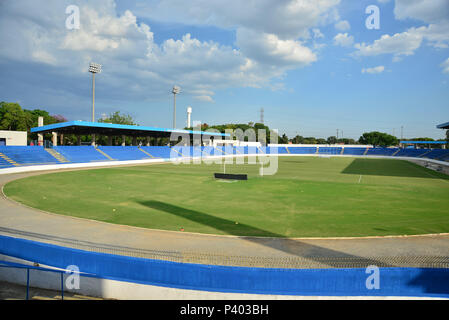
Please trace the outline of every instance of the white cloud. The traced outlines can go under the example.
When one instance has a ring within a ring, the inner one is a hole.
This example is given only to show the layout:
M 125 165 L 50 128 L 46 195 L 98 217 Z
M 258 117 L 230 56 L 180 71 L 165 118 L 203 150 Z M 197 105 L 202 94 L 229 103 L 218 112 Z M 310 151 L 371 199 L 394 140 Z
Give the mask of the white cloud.
M 283 1 L 273 0 L 244 1 L 238 0 L 218 1 L 200 0 L 168 0 L 157 3 L 151 2 L 136 2 L 135 7 L 139 9 L 140 15 L 159 21 L 170 22 L 174 21 L 189 25 L 195 24 L 200 25 L 213 25 L 221 28 L 232 29 L 240 27 L 253 30 L 260 33 L 275 34 L 281 39 L 304 37 L 308 37 L 310 28 L 328 20 L 335 22 L 336 13 L 332 11 L 339 4 L 341 0 L 287 0 Z
M 447 59 L 442 63 L 439 65 L 443 68 L 442 72 L 445 73 L 449 73 L 449 58 Z
M 385 68 L 383 67 L 385 66 L 376 66 L 378 67 L 366 68 L 362 68 L 361 72 L 363 73 L 374 74 L 378 74 L 383 72 Z
M 295 68 L 305 66 L 317 60 L 316 55 L 308 48 L 304 46 L 300 41 L 290 40 L 283 40 L 272 34 L 260 34 L 251 30 L 241 28 L 237 30 L 237 39 L 236 43 L 240 47 L 242 52 L 249 58 L 264 65 L 270 65 L 273 67 L 278 67 Z
M 424 43 L 438 49 L 449 47 L 449 0 L 395 0 L 395 7 L 394 12 L 396 19 L 402 20 L 409 19 L 419 20 L 429 24 L 428 25 L 410 28 L 403 32 L 392 35 L 385 34 L 371 44 L 360 43 L 355 45 L 357 50 L 354 54 L 360 56 L 373 56 L 383 54 L 394 54 L 393 62 L 401 61 L 403 56 L 413 55 L 416 50 Z
M 114 0 L 89 1 L 80 0 L 76 3 L 80 9 L 80 30 L 69 30 L 65 28 L 65 7 L 72 3 L 68 1 L 49 1 L 44 5 L 36 1 L 24 0 L 20 4 L 12 1 L 4 3 L 0 12 L 0 42 L 9 44 L 0 50 L 0 58 L 23 62 L 34 62 L 56 67 L 52 72 L 71 75 L 71 79 L 87 76 L 87 63 L 94 61 L 103 64 L 102 83 L 111 94 L 122 95 L 124 99 L 131 97 L 145 98 L 165 95 L 168 88 L 175 84 L 181 85 L 184 92 L 202 101 L 211 101 L 215 90 L 230 87 L 273 87 L 272 81 L 278 81 L 286 71 L 306 66 L 316 61 L 318 56 L 313 52 L 322 46 L 309 42 L 311 33 L 316 40 L 324 36 L 318 27 L 325 21 L 333 24 L 338 16 L 335 7 L 341 0 L 322 0 L 280 1 L 262 0 L 256 3 L 233 0 L 223 3 L 195 0 L 189 3 L 179 0 L 167 1 L 151 5 L 146 2 L 136 4 L 145 14 L 158 20 L 182 23 L 210 25 L 236 28 L 236 48 L 225 46 L 213 41 L 200 41 L 187 33 L 180 39 L 168 39 L 155 44 L 153 32 L 148 24 L 139 23 L 131 8 L 118 15 Z
M 348 31 L 350 29 L 350 25 L 348 21 L 347 20 L 343 20 L 338 22 L 334 25 L 337 30 L 342 31 Z
M 313 35 L 313 36 L 315 39 L 324 38 L 324 34 L 319 30 L 321 29 L 315 28 L 312 29 Z
M 210 96 L 205 95 L 201 95 L 199 96 L 194 96 L 195 99 L 200 101 L 207 102 L 214 102 L 213 98 Z
M 402 33 L 397 33 L 392 36 L 388 35 L 382 35 L 380 39 L 376 40 L 371 44 L 366 44 L 364 43 L 354 45 L 358 51 L 354 54 L 362 56 L 374 56 L 384 54 L 393 54 L 397 56 L 404 55 L 412 55 L 416 49 L 420 47 L 423 37 L 415 28 L 412 28 L 407 31 Z
M 429 23 L 437 22 L 449 19 L 449 1 L 445 0 L 396 0 L 395 4 L 394 13 L 396 18 L 401 20 L 408 19 L 415 19 L 423 21 Z
M 352 46 L 352 45 L 354 42 L 354 38 L 353 36 L 349 36 L 348 33 L 338 33 L 334 38 L 334 44 L 337 45 L 347 47 Z
M 443 22 L 432 24 L 418 28 L 417 31 L 422 37 L 428 41 L 428 44 L 436 48 L 447 48 L 449 44 L 449 21 L 443 21 Z

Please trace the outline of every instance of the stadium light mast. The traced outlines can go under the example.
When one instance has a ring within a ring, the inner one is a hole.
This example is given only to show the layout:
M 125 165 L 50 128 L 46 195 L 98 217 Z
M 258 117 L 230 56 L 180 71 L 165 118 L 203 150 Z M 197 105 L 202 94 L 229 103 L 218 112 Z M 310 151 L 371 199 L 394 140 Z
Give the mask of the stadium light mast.
M 176 94 L 179 94 L 180 92 L 180 87 L 179 87 L 175 85 L 172 89 L 172 92 L 174 96 L 174 102 L 173 125 L 173 129 L 176 129 Z
M 95 105 L 95 74 L 97 73 L 101 73 L 101 68 L 102 66 L 100 64 L 91 62 L 89 66 L 89 72 L 93 73 L 92 74 L 92 122 L 95 122 Z

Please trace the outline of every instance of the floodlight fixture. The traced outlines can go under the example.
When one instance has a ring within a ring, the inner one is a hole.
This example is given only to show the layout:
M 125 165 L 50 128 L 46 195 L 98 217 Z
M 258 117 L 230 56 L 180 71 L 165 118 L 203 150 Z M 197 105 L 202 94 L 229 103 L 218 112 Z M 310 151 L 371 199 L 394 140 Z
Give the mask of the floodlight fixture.
M 101 73 L 101 66 L 102 68 L 101 64 L 91 62 L 89 66 L 89 72 L 93 73 L 93 74 L 97 73 Z
M 179 94 L 181 89 L 180 88 L 180 87 L 175 85 L 174 87 L 173 85 L 172 92 L 174 94 Z

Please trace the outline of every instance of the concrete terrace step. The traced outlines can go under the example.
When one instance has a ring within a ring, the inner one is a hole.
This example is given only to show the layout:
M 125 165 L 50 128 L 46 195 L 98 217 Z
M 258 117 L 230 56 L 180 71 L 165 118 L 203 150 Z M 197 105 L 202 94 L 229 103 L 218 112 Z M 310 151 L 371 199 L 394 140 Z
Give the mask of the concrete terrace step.
M 110 160 L 114 160 L 113 161 L 117 159 L 114 159 L 107 154 L 103 151 L 96 147 L 95 148 L 96 152 L 97 151 L 106 157 Z
M 7 156 L 0 152 L 0 157 L 4 159 L 6 161 L 14 166 L 20 166 L 20 164 L 19 164 L 13 160 L 11 159 Z
M 66 163 L 70 162 L 69 160 L 65 158 L 65 157 L 55 150 L 50 148 L 45 148 L 45 152 L 46 151 L 56 159 L 60 162 L 62 163 Z
M 151 157 L 152 158 L 157 158 L 155 157 L 149 153 L 140 148 L 137 149 L 139 150 L 145 154 Z

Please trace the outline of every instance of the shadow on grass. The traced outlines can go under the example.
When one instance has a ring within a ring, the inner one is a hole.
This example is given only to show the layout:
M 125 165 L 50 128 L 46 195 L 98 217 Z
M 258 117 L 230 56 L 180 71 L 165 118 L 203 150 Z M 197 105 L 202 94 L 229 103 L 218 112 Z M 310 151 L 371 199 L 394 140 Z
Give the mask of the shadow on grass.
M 240 224 L 236 225 L 234 221 L 214 216 L 203 212 L 197 211 L 158 201 L 143 201 L 139 203 L 150 208 L 164 212 L 202 224 L 224 232 L 231 235 L 240 236 L 243 234 L 251 236 L 241 237 L 247 241 L 273 249 L 277 250 L 333 268 L 365 268 L 371 265 L 379 267 L 395 267 L 384 259 L 378 260 L 375 258 L 361 257 L 330 249 L 311 244 L 297 239 L 290 239 L 276 233 L 258 228 L 245 224 Z M 410 287 L 422 287 L 425 293 L 438 294 L 449 294 L 449 289 L 447 286 L 448 282 L 447 275 L 447 269 L 429 269 L 421 268 L 418 275 L 411 278 L 407 285 Z
M 158 201 L 147 201 L 139 203 L 150 208 L 172 214 L 192 221 L 203 225 L 208 226 L 226 233 L 230 235 L 240 235 L 270 237 L 280 238 L 285 236 L 247 225 L 242 223 L 237 224 L 233 221 L 197 211 L 184 208 L 167 203 Z
M 449 179 L 449 178 L 436 172 L 430 170 L 410 162 L 392 159 L 354 159 L 341 173 L 345 174 L 364 175 L 389 176 L 404 177 L 440 179 Z
M 203 212 L 197 211 L 158 201 L 144 201 L 139 203 L 150 208 L 184 218 L 192 221 L 221 231 L 229 235 L 239 236 L 248 241 L 293 255 L 334 267 L 347 267 L 352 264 L 372 265 L 385 266 L 391 266 L 378 261 L 348 254 L 330 249 L 314 245 L 295 239 L 288 238 L 282 235 L 245 224 L 241 223 L 237 224 L 233 221 L 208 214 Z M 329 258 L 335 258 L 335 260 L 329 260 Z

